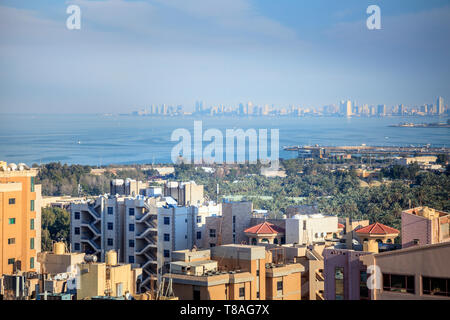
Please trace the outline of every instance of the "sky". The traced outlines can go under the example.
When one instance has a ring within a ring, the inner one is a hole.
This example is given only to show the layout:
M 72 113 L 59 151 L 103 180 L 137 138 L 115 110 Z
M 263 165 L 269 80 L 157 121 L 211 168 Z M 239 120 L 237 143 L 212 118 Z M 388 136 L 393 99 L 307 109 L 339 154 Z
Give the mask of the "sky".
M 436 102 L 437 96 L 443 96 L 446 105 L 450 99 L 450 0 L 385 0 L 307 0 L 97 0 L 0 0 L 0 113 L 125 113 L 155 104 L 181 105 L 192 111 L 196 100 L 202 100 L 207 105 L 233 106 L 250 101 L 258 105 L 313 107 L 339 103 L 342 99 L 350 99 L 358 104 L 417 105 Z M 81 30 L 66 29 L 67 8 L 72 3 L 81 8 Z M 374 4 L 381 8 L 381 30 L 370 30 L 366 27 L 367 7 Z

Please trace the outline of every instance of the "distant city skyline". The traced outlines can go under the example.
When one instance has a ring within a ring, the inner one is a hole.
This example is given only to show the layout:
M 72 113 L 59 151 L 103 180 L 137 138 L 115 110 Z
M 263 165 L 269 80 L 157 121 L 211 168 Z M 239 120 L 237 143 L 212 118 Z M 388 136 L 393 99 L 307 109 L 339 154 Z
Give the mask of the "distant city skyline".
M 254 105 L 303 106 L 307 107 L 337 104 L 346 97 L 368 105 L 413 105 L 436 104 L 436 97 L 442 96 L 445 102 L 450 100 L 450 3 L 444 0 L 416 1 L 404 0 L 375 2 L 381 8 L 381 30 L 368 30 L 366 26 L 367 8 L 374 1 L 358 0 L 337 1 L 325 0 L 311 1 L 227 0 L 145 0 L 132 1 L 116 0 L 29 1 L 21 0 L 1 0 L 0 5 L 0 113 L 127 113 L 152 104 L 182 105 L 187 111 L 193 111 L 197 100 L 202 99 L 208 105 L 234 106 L 251 101 Z M 72 3 L 81 8 L 81 30 L 66 29 L 67 8 Z

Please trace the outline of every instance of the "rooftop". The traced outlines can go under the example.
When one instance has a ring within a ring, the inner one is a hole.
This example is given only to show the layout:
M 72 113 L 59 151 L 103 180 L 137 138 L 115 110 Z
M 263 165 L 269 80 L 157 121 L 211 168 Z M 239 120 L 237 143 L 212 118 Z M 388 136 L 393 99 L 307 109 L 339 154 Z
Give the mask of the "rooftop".
M 266 221 L 262 223 L 246 229 L 247 230 L 244 230 L 245 233 L 260 234 L 273 234 L 284 233 L 285 231 L 284 229 L 280 227 Z
M 356 233 L 363 234 L 375 234 L 373 235 L 380 234 L 396 234 L 400 233 L 400 231 L 396 229 L 377 222 L 375 223 L 365 227 L 359 228 L 361 229 L 356 230 Z

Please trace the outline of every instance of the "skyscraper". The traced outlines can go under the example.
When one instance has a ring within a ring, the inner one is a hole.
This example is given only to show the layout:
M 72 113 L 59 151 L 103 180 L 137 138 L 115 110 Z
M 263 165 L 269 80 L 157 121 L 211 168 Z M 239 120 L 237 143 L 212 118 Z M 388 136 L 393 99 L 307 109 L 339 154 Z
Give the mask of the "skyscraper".
M 352 114 L 352 104 L 350 100 L 345 100 L 341 102 L 340 109 L 341 114 L 347 116 L 351 116 Z
M 437 104 L 436 102 L 437 108 L 437 112 L 439 115 L 443 114 L 445 110 L 444 109 L 444 99 L 442 97 L 438 97 L 437 100 Z

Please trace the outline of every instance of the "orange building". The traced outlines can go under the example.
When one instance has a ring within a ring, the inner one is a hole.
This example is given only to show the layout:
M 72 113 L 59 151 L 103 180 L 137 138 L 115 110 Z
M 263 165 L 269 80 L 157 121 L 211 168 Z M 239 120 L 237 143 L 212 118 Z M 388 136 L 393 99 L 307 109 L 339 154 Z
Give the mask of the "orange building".
M 306 270 L 300 263 L 287 263 L 279 261 L 275 261 L 271 251 L 267 251 L 264 246 L 256 246 L 231 244 L 215 247 L 210 250 L 191 251 L 187 250 L 173 252 L 173 258 L 178 260 L 171 263 L 171 273 L 164 275 L 165 278 L 171 280 L 174 294 L 181 300 L 301 300 L 301 273 Z
M 41 186 L 33 184 L 38 170 L 28 168 L 25 164 L 16 165 L 12 163 L 7 166 L 5 162 L 0 162 L 0 275 L 5 274 L 11 274 L 17 271 L 38 271 L 39 267 L 37 261 L 37 252 L 40 252 L 41 242 Z

